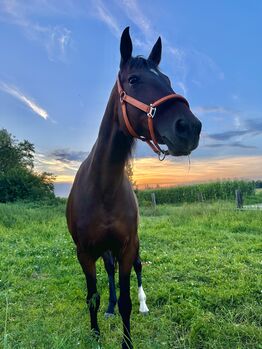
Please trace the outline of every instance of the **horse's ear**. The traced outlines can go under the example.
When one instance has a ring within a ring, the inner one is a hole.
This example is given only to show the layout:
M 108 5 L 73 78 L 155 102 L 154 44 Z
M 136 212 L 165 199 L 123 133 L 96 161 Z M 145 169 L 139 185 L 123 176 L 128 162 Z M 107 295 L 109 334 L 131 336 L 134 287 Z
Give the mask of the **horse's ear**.
M 159 37 L 152 49 L 152 50 L 148 58 L 148 60 L 150 60 L 156 64 L 158 66 L 161 60 L 162 46 L 161 38 Z
M 121 67 L 131 58 L 132 52 L 132 43 L 129 32 L 129 27 L 126 27 L 123 32 L 121 37 L 120 46 L 121 60 L 120 67 Z

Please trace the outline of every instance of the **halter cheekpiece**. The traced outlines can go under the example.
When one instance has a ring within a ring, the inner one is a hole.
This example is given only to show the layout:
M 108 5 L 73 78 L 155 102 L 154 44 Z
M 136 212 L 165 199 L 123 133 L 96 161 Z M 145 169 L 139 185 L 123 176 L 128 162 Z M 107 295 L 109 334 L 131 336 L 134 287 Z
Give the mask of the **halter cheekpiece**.
M 142 141 L 147 143 L 151 148 L 158 156 L 160 161 L 164 160 L 166 155 L 170 155 L 169 154 L 168 150 L 161 149 L 156 139 L 154 130 L 153 121 L 157 111 L 157 107 L 168 100 L 173 99 L 177 99 L 183 102 L 189 107 L 188 101 L 182 96 L 178 94 L 174 93 L 167 95 L 148 105 L 126 94 L 121 85 L 119 75 L 117 79 L 117 84 L 121 105 L 123 118 L 128 131 L 132 136 L 141 140 Z M 151 139 L 147 139 L 143 136 L 138 135 L 135 131 L 130 122 L 127 114 L 126 103 L 127 103 L 145 112 L 147 116 L 148 126 L 149 131 Z

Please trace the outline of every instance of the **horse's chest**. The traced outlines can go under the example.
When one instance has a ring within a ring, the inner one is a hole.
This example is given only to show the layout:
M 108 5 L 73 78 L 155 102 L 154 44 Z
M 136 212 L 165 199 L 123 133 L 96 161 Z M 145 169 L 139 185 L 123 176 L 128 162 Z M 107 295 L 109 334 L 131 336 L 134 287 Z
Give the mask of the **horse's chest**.
M 113 212 L 104 209 L 102 213 L 100 209 L 97 213 L 95 212 L 86 219 L 84 224 L 79 227 L 78 232 L 78 239 L 82 246 L 91 251 L 98 251 L 99 256 L 105 251 L 109 249 L 114 250 L 123 246 L 124 246 L 131 236 L 135 236 L 137 231 L 137 216 L 135 212 L 131 214 L 126 212 L 116 214 Z
M 112 209 L 102 208 L 100 212 L 94 213 L 93 217 L 90 220 L 89 228 L 97 230 L 101 232 L 116 232 L 124 230 L 126 231 L 133 230 L 134 225 L 137 221 L 137 212 L 134 210 L 116 210 Z

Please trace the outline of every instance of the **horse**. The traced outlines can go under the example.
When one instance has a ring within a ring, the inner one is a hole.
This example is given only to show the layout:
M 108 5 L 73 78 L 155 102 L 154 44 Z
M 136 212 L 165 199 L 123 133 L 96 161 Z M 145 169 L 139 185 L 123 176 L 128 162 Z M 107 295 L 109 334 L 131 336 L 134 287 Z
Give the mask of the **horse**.
M 132 57 L 133 46 L 128 27 L 122 33 L 120 43 L 120 68 L 116 82 L 113 87 L 100 127 L 97 139 L 91 151 L 78 170 L 68 198 L 66 213 L 68 228 L 76 247 L 76 254 L 86 279 L 87 289 L 86 301 L 89 309 L 91 322 L 91 329 L 97 338 L 100 333 L 97 318 L 97 314 L 100 304 L 100 299 L 96 283 L 96 262 L 99 257 L 103 257 L 109 281 L 109 303 L 106 315 L 114 314 L 114 308 L 117 302 L 114 276 L 116 259 L 119 269 L 119 281 L 120 295 L 118 301 L 118 306 L 123 325 L 123 332 L 122 349 L 133 348 L 130 330 L 130 318 L 132 307 L 130 295 L 130 275 L 133 266 L 136 272 L 138 281 L 140 305 L 140 312 L 145 313 L 149 311 L 145 302 L 146 297 L 142 285 L 142 268 L 139 255 L 138 220 L 138 205 L 132 186 L 125 172 L 125 166 L 131 155 L 136 138 L 146 142 L 161 160 L 167 155 L 178 156 L 187 155 L 198 146 L 201 129 L 201 123 L 191 111 L 187 100 L 173 91 L 170 80 L 159 68 L 162 52 L 161 38 L 159 37 L 152 49 L 147 59 L 141 56 Z M 161 145 L 166 145 L 168 149 L 163 151 Z

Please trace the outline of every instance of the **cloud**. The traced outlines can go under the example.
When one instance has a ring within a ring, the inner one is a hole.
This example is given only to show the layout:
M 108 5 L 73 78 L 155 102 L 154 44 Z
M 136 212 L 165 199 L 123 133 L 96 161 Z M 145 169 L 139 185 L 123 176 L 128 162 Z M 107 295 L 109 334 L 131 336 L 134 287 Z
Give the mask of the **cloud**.
M 150 23 L 144 16 L 140 14 L 138 19 L 136 13 L 136 16 L 132 16 L 130 13 L 139 12 L 139 8 L 135 1 L 117 1 L 116 4 L 134 24 L 136 24 L 145 37 L 143 41 L 138 38 L 134 35 L 132 35 L 132 41 L 135 46 L 147 48 L 149 47 L 148 39 L 149 41 L 148 35 L 151 31 L 146 29 L 146 27 L 150 28 Z M 92 1 L 95 11 L 94 16 L 108 26 L 108 27 L 116 37 L 118 40 L 123 28 L 116 16 L 113 15 L 112 10 L 109 9 L 102 0 L 94 0 Z M 146 39 L 146 43 L 144 42 Z
M 258 134 L 262 133 L 262 120 L 260 119 L 246 119 L 244 123 L 247 129 L 250 129 L 248 130 L 253 131 L 257 133 Z
M 54 156 L 43 154 L 38 154 L 38 152 L 35 156 L 35 166 L 37 170 L 50 172 L 54 174 L 58 177 L 65 176 L 71 176 L 72 179 L 80 165 L 80 161 L 68 160 L 62 160 L 54 158 Z
M 178 81 L 177 83 L 176 81 L 176 85 L 182 90 L 184 96 L 187 96 L 187 88 L 185 84 L 186 83 L 184 83 L 180 81 Z
M 155 41 L 159 34 L 155 29 L 156 24 L 153 19 L 146 14 L 138 0 L 117 0 L 110 2 L 110 6 L 107 1 L 99 0 L 90 0 L 87 4 L 84 2 L 77 2 L 70 0 L 64 0 L 62 6 L 59 2 L 32 0 L 30 2 L 13 0 L 3 0 L 0 3 L 0 9 L 4 14 L 1 19 L 5 21 L 10 21 L 19 26 L 23 29 L 27 37 L 36 41 L 46 49 L 49 59 L 53 61 L 56 60 L 66 61 L 66 52 L 72 45 L 72 34 L 70 30 L 63 26 L 44 26 L 36 23 L 35 15 L 42 16 L 58 14 L 65 16 L 73 16 L 77 18 L 84 16 L 93 15 L 98 19 L 107 25 L 114 35 L 119 39 L 123 26 L 122 24 L 127 21 L 135 25 L 139 31 L 133 35 L 133 43 L 137 46 L 149 49 Z M 224 78 L 224 74 L 211 57 L 195 49 L 186 49 L 177 47 L 162 35 L 162 39 L 171 59 L 169 68 L 173 70 L 182 90 L 188 91 L 188 84 L 189 80 L 199 81 L 200 84 L 205 83 L 211 77 L 215 77 L 221 80 Z
M 226 143 L 228 144 L 220 143 L 214 143 L 206 145 L 203 147 L 213 148 L 230 147 L 235 148 L 252 149 L 257 149 L 257 147 L 255 146 L 246 145 L 239 142 L 235 142 L 231 143 Z
M 203 182 L 212 180 L 240 178 L 245 179 L 257 179 L 261 178 L 262 156 L 247 156 L 245 157 L 236 157 L 212 159 L 193 159 L 189 168 L 187 163 L 180 163 L 167 159 L 164 163 L 160 163 L 156 158 L 151 158 L 135 159 L 133 171 L 135 180 L 139 187 L 143 188 L 148 185 L 153 187 L 157 185 L 163 186 L 180 185 Z
M 136 158 L 133 161 L 133 165 L 134 179 L 140 188 L 148 185 L 153 187 L 157 185 L 163 186 L 180 185 L 202 182 L 226 178 L 236 178 L 257 179 L 261 178 L 262 156 L 230 156 L 232 157 L 196 159 L 196 158 L 191 159 L 191 163 L 189 167 L 188 159 L 183 158 L 171 157 L 167 158 L 164 162 L 160 162 L 156 157 Z M 48 155 L 36 153 L 36 169 L 40 171 L 46 171 L 56 174 L 56 183 L 72 183 L 82 160 L 86 157 L 87 153 L 82 151 L 75 151 L 64 149 L 57 149 Z M 236 142 L 231 144 L 232 147 L 243 146 Z M 220 147 L 220 143 L 214 146 Z
M 204 76 L 206 78 L 210 78 L 209 74 L 212 73 L 212 75 L 216 77 L 216 79 L 220 80 L 224 80 L 225 79 L 225 75 L 220 68 L 212 58 L 206 54 L 198 50 L 193 48 L 194 49 L 187 50 L 187 54 L 188 58 L 190 61 L 190 73 L 194 73 L 191 70 L 193 66 L 194 69 L 196 74 L 196 79 L 200 78 Z
M 191 109 L 194 113 L 199 115 L 212 114 L 220 115 L 224 119 L 224 115 L 229 115 L 233 117 L 233 124 L 235 127 L 235 129 L 217 133 L 207 135 L 207 138 L 211 140 L 222 141 L 228 141 L 236 137 L 251 135 L 256 136 L 262 134 L 262 119 L 243 119 L 245 113 L 222 106 L 198 106 Z M 206 147 L 214 147 L 218 146 L 222 147 L 226 145 L 230 147 L 247 148 L 245 149 L 257 148 L 250 146 L 246 145 L 239 142 L 232 142 L 234 143 L 221 144 L 215 143 L 206 145 Z M 225 120 L 228 125 L 228 119 L 225 119 Z
M 41 172 L 45 171 L 53 173 L 56 177 L 56 181 L 61 183 L 65 183 L 72 182 L 79 167 L 81 163 L 87 156 L 89 152 L 79 151 L 73 151 L 69 149 L 54 149 L 51 153 L 47 154 L 41 153 L 36 153 L 35 158 L 35 166 L 37 170 Z
M 52 157 L 63 162 L 80 161 L 82 161 L 87 157 L 88 153 L 89 152 L 79 151 L 74 151 L 66 149 L 56 149 L 58 150 L 54 150 L 50 155 Z
M 239 114 L 239 111 L 234 110 L 232 109 L 226 108 L 222 106 L 198 106 L 193 108 L 194 113 L 203 114 L 215 113 L 224 114 Z
M 211 139 L 218 140 L 222 141 L 229 140 L 232 138 L 239 136 L 245 135 L 251 132 L 249 131 L 251 130 L 234 130 L 232 131 L 228 131 L 214 134 L 210 134 L 208 137 Z
M 221 69 L 211 57 L 196 49 L 192 48 L 175 47 L 168 42 L 167 40 L 163 40 L 165 45 L 167 48 L 167 52 L 171 57 L 171 61 L 169 65 L 178 81 L 182 81 L 183 84 L 188 87 L 192 83 L 198 86 L 203 86 L 209 84 L 213 80 L 224 80 L 224 74 Z
M 165 186 L 186 185 L 196 183 L 200 183 L 208 181 L 215 181 L 225 179 L 261 179 L 262 156 L 246 156 L 244 157 L 238 157 L 211 159 L 204 159 L 200 160 L 192 159 L 190 169 L 187 163 L 182 163 L 177 160 L 173 161 L 167 159 L 163 162 L 159 162 L 159 160 L 155 158 L 134 159 L 133 172 L 134 178 L 139 188 L 143 188 L 147 186 L 153 187 L 160 186 Z M 69 192 L 72 183 L 74 179 L 74 175 L 65 175 L 61 174 L 57 176 L 55 185 L 57 194 L 63 196 L 67 196 Z
M 38 14 L 43 15 L 47 9 L 51 12 L 55 11 L 48 1 L 43 3 L 36 1 L 30 2 L 30 6 L 25 2 L 21 2 L 14 0 L 10 1 L 4 0 L 0 4 L 0 21 L 11 23 L 21 28 L 26 37 L 31 40 L 35 41 L 47 51 L 49 60 L 54 61 L 59 60 L 65 62 L 66 58 L 67 48 L 70 47 L 71 41 L 71 31 L 66 27 L 57 25 L 51 26 L 44 26 L 29 18 Z
M 124 11 L 127 17 L 137 26 L 147 39 L 150 39 L 154 33 L 152 29 L 151 23 L 149 19 L 144 15 L 136 0 L 122 0 L 117 2 L 121 8 L 123 12 Z
M 28 107 L 34 112 L 38 115 L 46 120 L 48 117 L 48 112 L 37 104 L 38 103 L 34 102 L 32 98 L 24 95 L 24 94 L 15 87 L 13 86 L 11 86 L 3 82 L 0 82 L 0 89 L 6 93 L 18 99 L 19 100 Z
M 93 3 L 95 10 L 95 16 L 100 20 L 106 24 L 117 38 L 119 38 L 121 31 L 119 25 L 117 21 L 110 11 L 106 8 L 105 4 L 100 0 L 94 0 Z
M 254 135 L 254 136 L 262 134 L 262 121 L 259 119 L 248 119 L 243 121 L 243 129 L 239 129 L 239 125 L 237 130 L 232 130 L 219 133 L 213 134 L 208 135 L 208 138 L 215 140 L 224 141 L 229 140 L 235 137 L 246 135 Z
M 45 42 L 44 45 L 48 53 L 48 56 L 49 60 L 54 61 L 59 60 L 65 62 L 66 62 L 66 51 L 70 44 L 71 40 L 71 31 L 64 27 L 56 26 L 51 28 L 47 28 L 46 34 L 47 34 L 46 38 L 44 38 Z

